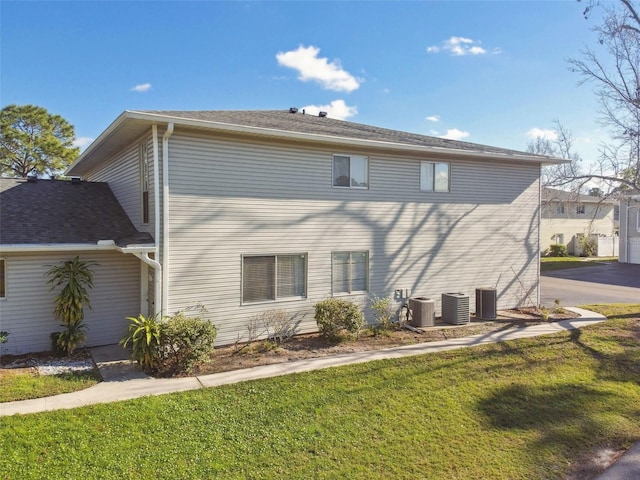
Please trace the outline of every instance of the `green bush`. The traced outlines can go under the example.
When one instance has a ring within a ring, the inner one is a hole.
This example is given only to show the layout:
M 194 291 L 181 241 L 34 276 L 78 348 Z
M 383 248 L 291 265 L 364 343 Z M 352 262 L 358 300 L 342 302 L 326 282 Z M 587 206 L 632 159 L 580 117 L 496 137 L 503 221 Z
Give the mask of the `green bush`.
M 174 373 L 190 372 L 196 363 L 208 360 L 213 350 L 218 329 L 209 321 L 198 317 L 188 317 L 183 312 L 179 312 L 161 324 L 161 342 L 164 359 L 164 368 Z
M 154 371 L 160 366 L 162 359 L 162 351 L 160 347 L 160 336 L 161 326 L 157 315 L 146 317 L 140 313 L 137 317 L 127 317 L 130 323 L 126 332 L 119 343 L 126 348 L 130 343 L 132 347 L 132 353 L 131 358 L 139 364 L 145 372 L 150 373 Z
M 593 257 L 597 255 L 597 243 L 594 239 L 589 236 L 583 235 L 585 236 L 579 236 L 578 239 L 580 247 L 581 252 L 580 256 L 585 257 Z
M 378 328 L 384 330 L 388 330 L 392 328 L 395 314 L 392 304 L 392 300 L 388 297 L 380 297 L 373 295 L 371 302 L 371 307 L 374 311 L 375 318 Z
M 360 309 L 353 303 L 342 299 L 331 298 L 323 300 L 315 304 L 315 318 L 321 335 L 330 339 L 338 339 L 343 331 L 346 331 L 353 336 L 357 337 L 364 324 L 364 316 Z
M 86 325 L 81 321 L 76 321 L 60 325 L 64 328 L 61 332 L 56 332 L 51 336 L 53 342 L 55 340 L 54 351 L 59 352 L 65 352 L 68 356 L 72 355 L 75 349 L 86 341 Z
M 549 256 L 554 257 L 564 257 L 568 256 L 568 253 L 566 245 L 562 244 L 554 244 L 549 247 Z

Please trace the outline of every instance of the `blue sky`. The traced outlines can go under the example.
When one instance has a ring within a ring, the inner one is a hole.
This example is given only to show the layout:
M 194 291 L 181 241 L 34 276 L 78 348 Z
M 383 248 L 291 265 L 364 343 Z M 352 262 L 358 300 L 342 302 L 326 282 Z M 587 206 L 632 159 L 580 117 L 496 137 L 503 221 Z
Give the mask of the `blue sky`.
M 534 133 L 549 130 L 556 118 L 574 133 L 576 149 L 588 163 L 596 159 L 598 143 L 606 139 L 607 131 L 600 126 L 592 85 L 578 86 L 579 77 L 568 69 L 566 58 L 579 56 L 586 44 L 597 50 L 596 36 L 590 29 L 599 19 L 599 11 L 588 21 L 582 17 L 583 4 L 571 1 L 461 1 L 225 2 L 121 1 L 1 2 L 1 104 L 35 104 L 61 115 L 75 125 L 79 144 L 85 146 L 126 109 L 196 110 L 309 108 L 327 110 L 332 117 L 389 128 L 523 150 Z

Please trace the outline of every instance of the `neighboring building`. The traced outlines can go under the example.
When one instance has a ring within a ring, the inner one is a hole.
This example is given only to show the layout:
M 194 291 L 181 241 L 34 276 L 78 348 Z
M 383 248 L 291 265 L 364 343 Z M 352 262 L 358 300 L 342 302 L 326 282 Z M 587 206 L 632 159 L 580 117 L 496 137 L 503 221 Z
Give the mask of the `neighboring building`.
M 6 273 L 5 298 L 0 303 L 3 329 L 10 330 L 9 353 L 28 350 L 30 344 L 41 349 L 54 327 L 45 309 L 24 315 L 30 302 L 52 302 L 42 279 L 43 265 L 76 254 L 99 261 L 93 298 L 95 318 L 116 326 L 99 329 L 90 318 L 89 344 L 117 343 L 124 316 L 159 312 L 169 314 L 201 304 L 208 310 L 207 316 L 219 329 L 218 344 L 227 344 L 247 338 L 247 327 L 253 317 L 268 310 L 285 310 L 300 333 L 316 330 L 313 304 L 332 295 L 367 305 L 370 294 L 393 297 L 399 309 L 409 295 L 435 298 L 437 315 L 440 311 L 440 295 L 447 292 L 467 292 L 472 306 L 476 287 L 496 287 L 499 309 L 539 300 L 539 263 L 540 167 L 554 159 L 493 147 L 423 136 L 291 111 L 125 111 L 79 157 L 67 174 L 107 184 L 130 219 L 133 231 L 153 236 L 155 243 L 120 244 L 108 231 L 89 240 L 102 250 L 69 251 L 51 256 L 27 252 L 21 257 L 0 245 Z M 23 275 L 23 262 L 32 264 L 36 274 Z M 23 295 L 36 284 L 42 288 L 32 295 Z M 107 301 L 102 292 L 112 290 Z
M 618 240 L 619 216 L 618 201 L 610 198 L 605 199 L 597 197 L 543 187 L 542 191 L 541 230 L 541 252 L 545 253 L 552 244 L 565 244 L 570 255 L 581 255 L 579 240 L 580 236 L 590 236 L 601 243 L 598 256 L 617 256 L 618 250 Z
M 638 193 L 622 197 L 620 201 L 620 250 L 619 261 L 625 263 L 640 264 L 640 191 Z

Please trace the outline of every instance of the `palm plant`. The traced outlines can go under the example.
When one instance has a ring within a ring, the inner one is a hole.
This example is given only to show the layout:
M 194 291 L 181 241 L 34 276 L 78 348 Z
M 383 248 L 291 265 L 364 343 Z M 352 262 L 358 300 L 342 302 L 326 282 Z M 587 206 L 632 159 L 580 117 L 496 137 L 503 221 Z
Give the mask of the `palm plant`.
M 161 324 L 158 319 L 158 314 L 146 317 L 140 313 L 137 317 L 126 317 L 130 322 L 126 332 L 119 343 L 126 348 L 130 343 L 132 348 L 132 353 L 131 358 L 139 364 L 145 372 L 152 373 L 159 365 L 162 357 L 161 342 Z
M 86 340 L 85 326 L 83 322 L 84 316 L 84 307 L 91 308 L 88 290 L 94 287 L 92 267 L 99 265 L 93 261 L 83 261 L 77 256 L 72 260 L 68 260 L 57 266 L 52 266 L 46 274 L 49 278 L 47 284 L 51 284 L 51 291 L 62 285 L 62 288 L 54 300 L 54 316 L 61 321 L 65 331 L 54 334 L 57 346 L 71 355 L 77 346 Z

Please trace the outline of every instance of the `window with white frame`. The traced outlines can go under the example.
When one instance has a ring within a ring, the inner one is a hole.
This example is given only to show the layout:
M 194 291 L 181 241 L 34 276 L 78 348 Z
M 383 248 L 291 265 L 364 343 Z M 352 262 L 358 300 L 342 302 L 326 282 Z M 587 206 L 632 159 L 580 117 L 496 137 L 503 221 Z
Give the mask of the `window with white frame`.
M 420 165 L 420 190 L 424 192 L 449 192 L 450 188 L 450 164 L 443 162 L 432 162 L 422 161 Z
M 576 206 L 576 214 L 581 215 L 585 214 L 585 206 L 584 204 L 580 204 Z
M 636 225 L 637 231 L 640 232 L 640 208 L 637 212 Z
M 563 214 L 565 213 L 565 209 L 564 204 L 561 203 L 557 205 L 556 209 L 556 213 L 559 214 Z
M 332 252 L 332 292 L 334 295 L 339 294 L 348 294 L 368 291 L 369 270 L 368 251 L 354 251 L 352 252 Z
M 0 258 L 0 298 L 6 298 L 6 262 L 4 258 Z
M 343 155 L 333 155 L 333 187 L 357 188 L 366 189 L 369 187 L 368 181 L 368 158 L 363 156 Z
M 303 254 L 271 255 L 242 256 L 242 303 L 248 303 L 266 302 L 306 297 L 306 284 L 307 254 Z
M 140 183 L 141 189 L 141 197 L 142 223 L 146 224 L 149 223 L 149 185 L 150 169 L 147 152 L 147 143 L 142 143 L 139 147 Z

